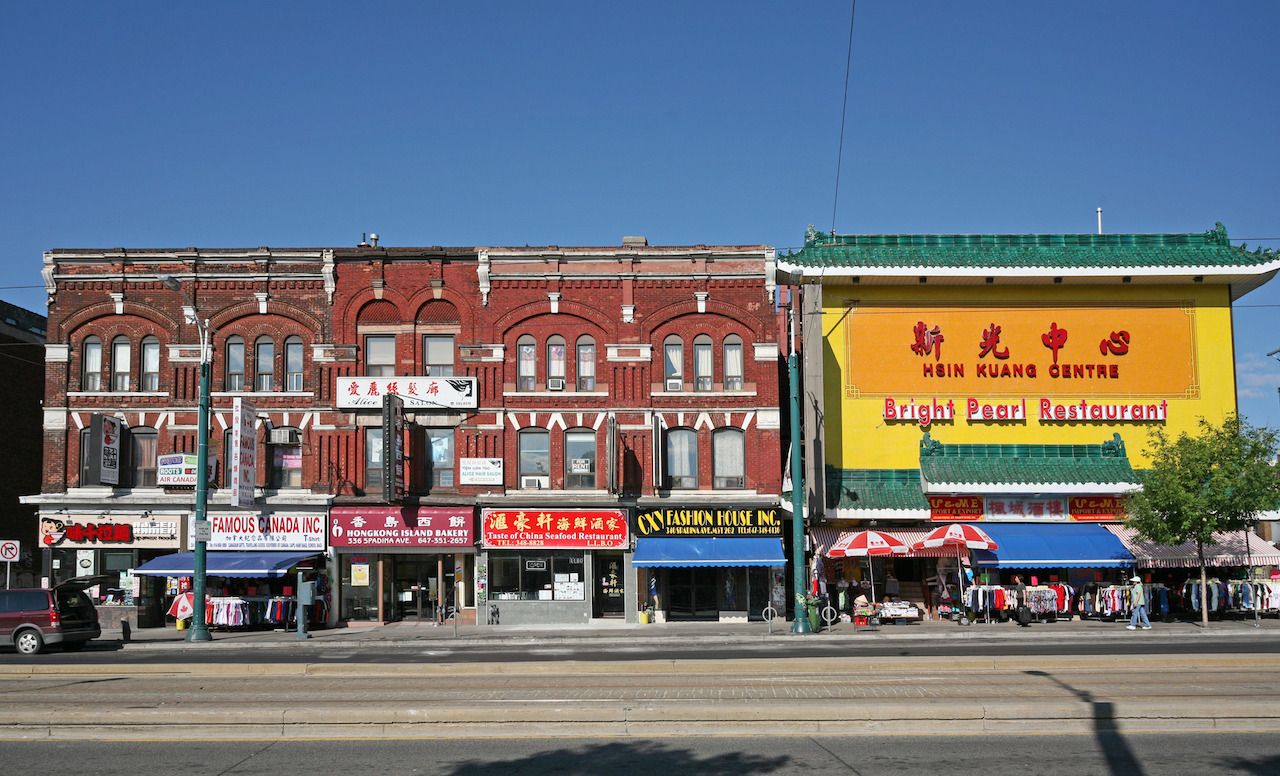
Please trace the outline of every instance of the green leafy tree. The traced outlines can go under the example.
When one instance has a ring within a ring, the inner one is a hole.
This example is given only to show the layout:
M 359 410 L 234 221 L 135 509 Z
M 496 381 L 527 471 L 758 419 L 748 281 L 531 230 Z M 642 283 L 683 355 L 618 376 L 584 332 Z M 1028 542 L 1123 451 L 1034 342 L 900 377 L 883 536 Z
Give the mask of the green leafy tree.
M 1128 498 L 1129 525 L 1141 535 L 1162 545 L 1177 545 L 1192 541 L 1197 549 L 1201 583 L 1201 604 L 1202 626 L 1208 628 L 1205 545 L 1213 542 L 1213 533 L 1246 529 L 1260 512 L 1275 509 L 1280 502 L 1280 472 L 1274 462 L 1279 438 L 1274 430 L 1250 426 L 1232 414 L 1219 427 L 1203 419 L 1196 437 L 1183 433 L 1173 440 L 1161 430 L 1153 431 L 1150 440 L 1151 467 L 1143 479 L 1143 490 Z

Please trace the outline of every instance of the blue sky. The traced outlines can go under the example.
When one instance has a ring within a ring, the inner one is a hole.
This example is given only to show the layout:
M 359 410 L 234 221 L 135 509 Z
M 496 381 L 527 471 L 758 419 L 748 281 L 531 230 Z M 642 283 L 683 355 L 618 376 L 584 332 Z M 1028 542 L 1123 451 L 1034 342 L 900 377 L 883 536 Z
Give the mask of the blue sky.
M 807 223 L 830 229 L 849 12 L 848 2 L 514 3 L 0 3 L 0 92 L 7 108 L 0 126 L 0 298 L 43 312 L 39 273 L 41 252 L 49 247 L 347 245 L 376 230 L 387 244 L 617 244 L 623 234 L 644 234 L 654 243 L 766 243 L 785 249 L 800 244 Z M 864 232 L 1093 232 L 1096 206 L 1104 207 L 1107 231 L 1201 231 L 1221 220 L 1235 238 L 1279 238 L 1280 91 L 1274 34 L 1280 27 L 1280 4 L 899 2 L 859 2 L 837 230 Z M 1280 346 L 1280 281 L 1242 299 L 1235 318 L 1241 409 L 1252 421 L 1280 427 L 1280 364 L 1263 354 Z

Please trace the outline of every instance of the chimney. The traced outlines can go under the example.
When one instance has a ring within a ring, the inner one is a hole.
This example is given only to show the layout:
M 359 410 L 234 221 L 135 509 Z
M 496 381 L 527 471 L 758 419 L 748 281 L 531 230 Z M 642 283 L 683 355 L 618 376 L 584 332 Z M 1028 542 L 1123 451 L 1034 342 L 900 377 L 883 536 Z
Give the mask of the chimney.
M 622 247 L 644 247 L 649 245 L 647 238 L 643 236 L 623 236 L 622 241 Z

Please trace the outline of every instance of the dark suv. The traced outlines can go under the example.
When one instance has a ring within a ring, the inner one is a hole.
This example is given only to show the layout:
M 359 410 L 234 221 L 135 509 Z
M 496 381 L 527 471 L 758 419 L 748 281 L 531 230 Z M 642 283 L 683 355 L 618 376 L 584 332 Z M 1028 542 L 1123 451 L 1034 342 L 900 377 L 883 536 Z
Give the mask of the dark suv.
M 96 582 L 84 580 L 71 580 L 52 589 L 22 589 L 0 590 L 0 645 L 13 645 L 21 654 L 37 654 L 48 644 L 59 644 L 66 650 L 80 649 L 88 641 L 101 635 L 97 610 L 83 590 Z

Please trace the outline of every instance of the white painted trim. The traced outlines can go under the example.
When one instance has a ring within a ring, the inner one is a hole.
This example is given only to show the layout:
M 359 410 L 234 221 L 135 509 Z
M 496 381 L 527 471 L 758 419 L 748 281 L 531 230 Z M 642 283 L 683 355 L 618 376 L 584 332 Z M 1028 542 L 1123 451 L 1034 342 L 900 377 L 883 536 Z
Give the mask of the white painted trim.
M 66 408 L 45 408 L 43 411 L 43 429 L 48 431 L 59 430 L 57 431 L 66 430 L 67 426 L 68 414 Z
M 888 267 L 816 267 L 779 261 L 779 271 L 795 273 L 806 279 L 818 279 L 826 277 L 985 277 L 989 276 L 1033 278 L 1044 277 L 1106 278 L 1119 277 L 1245 277 L 1265 274 L 1280 270 L 1280 259 L 1262 264 L 1243 266 L 1143 266 L 1113 267 L 977 267 L 973 266 L 955 267 L 898 266 Z
M 70 351 L 70 345 L 57 343 L 46 343 L 45 348 L 45 363 L 64 363 L 69 361 Z
M 746 413 L 740 426 L 744 430 L 749 428 L 752 421 L 755 417 L 756 413 L 754 411 L 750 411 Z
M 1077 494 L 1100 495 L 1119 495 L 1140 491 L 1142 486 L 1131 483 L 1040 483 L 1020 484 L 998 483 L 949 483 L 924 481 L 924 490 L 925 494 L 1019 494 L 1023 495 L 1038 494 L 1061 495 Z
M 610 392 L 606 391 L 503 391 L 503 397 L 544 397 L 548 398 L 555 397 L 608 397 Z
M 760 409 L 756 415 L 756 425 L 758 429 L 780 429 L 780 410 L 776 409 Z
M 637 343 L 633 344 L 605 344 L 606 360 L 610 362 L 648 362 L 652 360 L 652 345 L 647 343 Z M 618 355 L 618 349 L 638 349 L 642 352 L 643 356 L 634 356 L 622 357 Z
M 168 397 L 172 395 L 168 392 L 163 391 L 149 392 L 85 392 L 78 391 L 66 393 L 68 397 L 82 398 L 95 397 Z
M 752 343 L 753 351 L 753 360 L 757 362 L 776 361 L 779 357 L 779 347 L 777 343 Z
M 314 398 L 314 392 L 308 391 L 256 392 L 244 391 L 220 392 L 214 391 L 209 395 L 220 398 L 224 397 L 265 398 Z
M 703 397 L 707 396 L 726 397 L 753 397 L 757 396 L 757 391 L 753 390 L 733 391 L 663 391 L 659 390 L 650 392 L 652 396 L 657 398 L 680 397 Z

